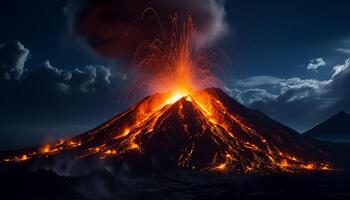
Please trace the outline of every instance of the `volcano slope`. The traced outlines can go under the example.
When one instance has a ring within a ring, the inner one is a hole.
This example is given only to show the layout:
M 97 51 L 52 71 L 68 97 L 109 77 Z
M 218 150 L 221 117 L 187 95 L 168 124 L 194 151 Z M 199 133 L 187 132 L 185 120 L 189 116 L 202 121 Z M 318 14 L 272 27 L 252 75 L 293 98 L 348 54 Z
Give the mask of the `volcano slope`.
M 132 170 L 175 170 L 176 169 L 247 173 L 287 172 L 298 172 L 310 170 L 332 170 L 333 168 L 331 152 L 322 144 L 310 138 L 301 135 L 295 131 L 271 119 L 258 111 L 248 109 L 234 100 L 221 90 L 216 88 L 210 88 L 202 90 L 195 91 L 188 95 L 182 95 L 156 94 L 145 98 L 141 102 L 94 129 L 66 141 L 60 141 L 55 144 L 48 144 L 40 147 L 11 153 L 2 156 L 2 162 L 6 164 L 30 163 L 69 155 L 79 160 L 86 160 L 97 159 L 113 161 L 116 166 L 127 164 Z

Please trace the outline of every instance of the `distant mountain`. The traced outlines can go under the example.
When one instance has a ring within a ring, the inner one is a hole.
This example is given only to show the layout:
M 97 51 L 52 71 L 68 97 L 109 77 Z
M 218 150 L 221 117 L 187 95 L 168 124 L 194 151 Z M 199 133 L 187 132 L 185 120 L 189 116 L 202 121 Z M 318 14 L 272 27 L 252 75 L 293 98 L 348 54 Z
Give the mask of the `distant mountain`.
M 305 134 L 318 139 L 328 140 L 339 141 L 350 141 L 350 114 L 347 113 L 343 111 L 341 111 L 336 114 L 325 121 L 317 125 L 308 131 L 303 134 Z

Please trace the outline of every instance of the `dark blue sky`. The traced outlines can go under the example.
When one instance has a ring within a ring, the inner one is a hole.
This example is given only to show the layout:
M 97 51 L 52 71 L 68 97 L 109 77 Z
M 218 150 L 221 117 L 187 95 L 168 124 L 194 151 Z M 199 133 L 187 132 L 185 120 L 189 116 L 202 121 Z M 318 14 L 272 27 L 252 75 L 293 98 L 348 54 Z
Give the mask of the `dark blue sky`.
M 216 45 L 223 48 L 233 64 L 225 67 L 230 75 L 226 79 L 227 90 L 233 96 L 248 106 L 260 109 L 274 118 L 300 131 L 309 129 L 318 121 L 323 120 L 339 110 L 350 111 L 346 91 L 350 91 L 346 60 L 350 55 L 350 14 L 348 10 L 350 3 L 344 0 L 306 0 L 272 1 L 227 0 L 225 4 L 226 20 L 230 27 L 229 34 Z M 1 82 L 2 108 L 0 119 L 0 149 L 15 148 L 39 143 L 51 138 L 75 134 L 93 127 L 114 115 L 122 109 L 118 99 L 120 89 L 125 83 L 118 71 L 116 61 L 96 55 L 81 39 L 72 36 L 68 27 L 68 22 L 64 7 L 68 3 L 64 0 L 35 0 L 37 1 L 2 0 L 0 4 L 0 43 L 10 47 L 0 49 L 0 65 L 7 66 L 9 61 L 1 58 L 10 54 L 5 51 L 20 49 L 22 53 L 28 51 L 23 74 L 27 74 L 22 83 L 26 83 L 25 87 L 17 83 Z M 63 95 L 51 91 L 50 84 L 55 88 L 59 87 L 61 91 L 67 92 L 67 86 L 71 90 Z M 66 73 L 78 78 L 67 82 Z M 335 66 L 343 66 L 341 73 L 336 73 Z M 82 94 L 75 94 L 72 88 L 83 90 Z M 50 83 L 54 78 L 66 84 Z M 113 77 L 112 81 L 107 73 L 110 66 Z M 23 54 L 15 53 L 14 59 L 19 59 Z M 10 46 L 18 40 L 21 45 Z M 98 88 L 108 92 L 97 92 Z M 3 66 L 0 70 L 10 70 Z M 49 86 L 41 88 L 46 82 Z M 78 67 L 81 71 L 74 71 Z M 48 59 L 49 63 L 44 64 Z
M 227 9 L 228 19 L 232 27 L 233 35 L 232 40 L 227 48 L 229 52 L 233 45 L 235 53 L 237 51 L 240 71 L 239 75 L 246 76 L 261 74 L 267 74 L 286 77 L 303 75 L 303 71 L 296 69 L 301 65 L 307 63 L 310 58 L 317 57 L 331 57 L 335 54 L 334 49 L 341 45 L 342 40 L 346 40 L 349 36 L 350 29 L 346 19 L 350 19 L 350 14 L 346 10 L 346 1 L 310 1 L 295 0 L 293 1 L 227 1 Z
M 234 0 L 225 2 L 227 20 L 230 26 L 230 35 L 218 45 L 226 50 L 238 71 L 234 74 L 242 77 L 260 74 L 281 75 L 286 77 L 304 75 L 294 68 L 304 64 L 312 57 L 336 57 L 334 49 L 342 46 L 344 41 L 348 39 L 350 32 L 350 27 L 347 21 L 350 17 L 350 13 L 346 11 L 348 4 L 343 0 L 326 0 L 314 1 L 310 0 L 278 1 L 269 0 L 265 1 Z M 21 41 L 32 53 L 29 65 L 38 65 L 46 59 L 62 67 L 104 64 L 110 64 L 106 60 L 94 55 L 77 41 L 69 35 L 67 28 L 67 18 L 64 13 L 64 6 L 68 3 L 64 0 L 53 0 L 49 2 L 44 0 L 38 0 L 34 2 L 6 0 L 1 3 L 0 21 L 2 28 L 0 38 L 2 42 Z
M 109 63 L 104 59 L 99 58 L 91 53 L 70 35 L 68 29 L 67 16 L 65 15 L 64 8 L 67 3 L 65 0 L 54 0 L 50 1 L 40 0 L 36 0 L 34 4 L 32 1 L 10 0 L 5 0 L 1 2 L 0 12 L 0 22 L 3 31 L 0 34 L 0 38 L 2 42 L 10 42 L 19 41 L 27 47 L 32 53 L 28 66 L 40 65 L 44 60 L 50 60 L 51 62 L 63 67 L 71 66 L 72 67 L 89 65 L 104 64 Z

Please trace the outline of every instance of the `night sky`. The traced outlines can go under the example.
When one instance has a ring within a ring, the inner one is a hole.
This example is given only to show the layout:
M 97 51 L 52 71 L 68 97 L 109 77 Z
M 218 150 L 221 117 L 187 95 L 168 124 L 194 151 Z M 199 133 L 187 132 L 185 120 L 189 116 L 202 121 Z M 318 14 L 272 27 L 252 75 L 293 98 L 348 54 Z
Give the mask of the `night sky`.
M 273 1 L 226 0 L 218 2 L 225 7 L 225 20 L 229 27 L 228 32 L 214 44 L 225 51 L 230 61 L 223 67 L 227 74 L 224 78 L 227 92 L 233 97 L 250 108 L 256 109 L 302 133 L 341 110 L 350 112 L 350 21 L 349 2 L 344 0 L 307 0 Z M 118 59 L 106 58 L 94 52 L 82 37 L 73 34 L 69 23 L 70 11 L 66 0 L 38 0 L 34 1 L 2 0 L 0 6 L 0 150 L 19 148 L 38 144 L 62 137 L 69 137 L 91 129 L 125 109 L 129 103 L 120 98 L 121 91 L 128 84 L 128 74 L 119 67 L 120 63 Z

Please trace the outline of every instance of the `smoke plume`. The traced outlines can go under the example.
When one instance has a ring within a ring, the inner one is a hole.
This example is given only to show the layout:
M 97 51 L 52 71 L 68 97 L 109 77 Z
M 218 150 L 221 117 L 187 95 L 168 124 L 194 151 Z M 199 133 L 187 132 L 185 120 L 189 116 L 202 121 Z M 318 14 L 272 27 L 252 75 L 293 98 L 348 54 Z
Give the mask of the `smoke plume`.
M 225 19 L 224 0 L 75 0 L 71 0 L 66 9 L 70 19 L 70 27 L 73 34 L 80 37 L 82 36 L 93 50 L 99 54 L 111 58 L 117 58 L 129 64 L 133 61 L 134 54 L 138 46 L 142 41 L 149 40 L 159 39 L 163 41 L 167 40 L 172 30 L 170 15 L 177 14 L 180 24 L 184 22 L 190 15 L 195 25 L 200 29 L 202 39 L 206 42 L 200 47 L 207 47 L 211 45 L 224 35 L 228 28 Z M 153 8 L 145 12 L 148 8 Z

